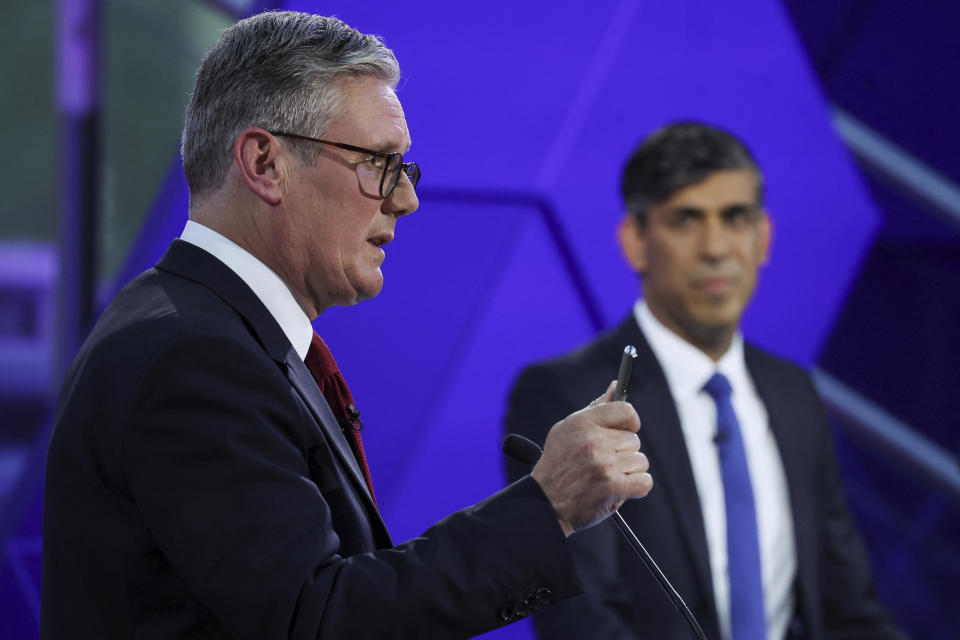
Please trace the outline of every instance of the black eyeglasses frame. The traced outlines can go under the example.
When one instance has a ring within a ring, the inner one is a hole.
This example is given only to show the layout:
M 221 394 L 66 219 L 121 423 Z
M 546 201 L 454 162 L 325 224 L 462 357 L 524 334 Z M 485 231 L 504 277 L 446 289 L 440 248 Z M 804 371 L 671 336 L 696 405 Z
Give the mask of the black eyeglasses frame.
M 379 185 L 379 194 L 384 199 L 389 198 L 398 184 L 400 174 L 403 173 L 411 183 L 411 187 L 415 189 L 422 173 L 419 166 L 416 162 L 403 163 L 403 154 L 397 152 L 385 153 L 350 144 L 330 141 L 303 135 L 280 131 L 268 131 L 271 135 L 305 140 L 330 145 L 344 150 L 367 154 L 371 158 L 376 157 L 385 159 Z M 386 177 L 393 158 L 398 158 L 398 170 L 385 190 Z

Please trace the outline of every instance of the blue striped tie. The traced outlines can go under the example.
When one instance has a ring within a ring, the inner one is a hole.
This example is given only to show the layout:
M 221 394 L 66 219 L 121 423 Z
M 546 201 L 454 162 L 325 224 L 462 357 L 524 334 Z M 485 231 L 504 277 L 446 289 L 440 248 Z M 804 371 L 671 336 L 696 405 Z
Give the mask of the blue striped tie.
M 726 516 L 731 629 L 733 640 L 765 640 L 767 636 L 757 524 L 752 487 L 739 423 L 731 402 L 731 385 L 721 373 L 715 373 L 703 388 L 715 400 L 717 411 L 717 445 L 723 485 Z

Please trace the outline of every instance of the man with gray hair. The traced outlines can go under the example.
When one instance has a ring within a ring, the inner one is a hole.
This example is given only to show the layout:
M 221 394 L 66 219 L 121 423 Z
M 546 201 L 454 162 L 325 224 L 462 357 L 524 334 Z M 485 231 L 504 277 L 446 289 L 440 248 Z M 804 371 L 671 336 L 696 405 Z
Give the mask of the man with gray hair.
M 647 494 L 652 484 L 636 433 L 640 423 L 633 408 L 606 395 L 558 422 L 533 473 L 477 505 L 448 517 L 414 540 L 394 546 L 379 515 L 350 390 L 311 321 L 331 305 L 349 305 L 376 295 L 382 287 L 383 246 L 393 239 L 397 219 L 416 210 L 420 167 L 403 159 L 411 140 L 394 88 L 400 73 L 394 55 L 377 38 L 359 33 L 338 20 L 291 12 L 260 14 L 230 27 L 204 58 L 186 117 L 182 153 L 191 196 L 187 226 L 160 261 L 122 290 L 100 318 L 67 375 L 56 413 L 48 460 L 44 515 L 42 637 L 47 638 L 463 638 L 490 630 L 578 592 L 579 586 L 565 537 L 606 517 L 625 500 Z

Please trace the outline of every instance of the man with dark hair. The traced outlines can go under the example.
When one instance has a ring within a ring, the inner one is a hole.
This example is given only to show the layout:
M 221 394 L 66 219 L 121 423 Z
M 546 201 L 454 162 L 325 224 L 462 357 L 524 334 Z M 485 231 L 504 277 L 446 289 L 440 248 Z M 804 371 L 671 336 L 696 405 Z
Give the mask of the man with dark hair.
M 748 148 L 728 132 L 701 123 L 673 123 L 651 135 L 633 153 L 623 171 L 622 192 L 627 211 L 617 233 L 625 258 L 642 280 L 643 296 L 621 325 L 565 356 L 528 367 L 519 375 L 510 397 L 505 429 L 541 442 L 551 424 L 589 397 L 591 387 L 615 375 L 624 345 L 634 345 L 638 351 L 627 401 L 634 405 L 644 425 L 642 447 L 656 466 L 657 487 L 644 501 L 625 504 L 620 511 L 698 618 L 708 638 L 728 640 L 803 638 L 903 638 L 876 599 L 867 558 L 845 504 L 830 433 L 820 402 L 806 372 L 743 341 L 738 326 L 770 247 L 771 224 L 763 205 L 763 178 Z M 668 638 L 693 637 L 682 618 L 614 528 L 605 524 L 570 538 L 586 593 L 536 616 L 535 625 L 543 639 Z M 524 469 L 510 464 L 507 475 L 520 478 Z
M 349 305 L 378 294 L 382 286 L 381 264 L 399 218 L 416 210 L 420 167 L 403 159 L 411 143 L 403 110 L 394 90 L 400 72 L 395 57 L 376 37 L 360 33 L 335 19 L 291 12 L 271 12 L 249 18 L 227 29 L 202 62 L 184 128 L 182 154 L 190 192 L 189 222 L 161 260 L 122 290 L 101 317 L 67 374 L 56 413 L 48 460 L 43 525 L 42 637 L 96 639 L 465 638 L 513 621 L 580 590 L 565 536 L 599 522 L 627 499 L 645 495 L 653 484 L 635 432 L 640 426 L 634 409 L 607 394 L 557 424 L 533 473 L 469 509 L 451 515 L 414 540 L 394 547 L 378 512 L 350 391 L 330 352 L 310 322 L 331 305 Z

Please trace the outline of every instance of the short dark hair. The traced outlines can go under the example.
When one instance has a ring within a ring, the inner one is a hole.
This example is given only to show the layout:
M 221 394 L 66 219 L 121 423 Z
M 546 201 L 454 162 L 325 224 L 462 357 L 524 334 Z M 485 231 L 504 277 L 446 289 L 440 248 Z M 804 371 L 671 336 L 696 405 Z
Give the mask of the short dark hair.
M 669 199 L 676 191 L 701 182 L 716 171 L 746 169 L 752 170 L 757 178 L 757 202 L 761 204 L 763 195 L 763 176 L 751 152 L 743 142 L 727 131 L 698 122 L 687 121 L 670 124 L 656 131 L 643 140 L 627 161 L 621 178 L 621 190 L 626 210 L 644 224 L 648 208 Z
M 191 195 L 197 196 L 221 187 L 229 168 L 233 142 L 237 134 L 246 127 L 257 126 L 267 130 L 291 131 L 320 138 L 326 128 L 338 115 L 341 101 L 339 81 L 346 77 L 375 76 L 395 87 L 400 73 L 396 58 L 378 37 L 361 33 L 335 18 L 296 12 L 269 11 L 240 21 L 226 30 L 204 57 L 197 74 L 196 86 L 186 113 L 182 142 L 183 165 Z M 291 140 L 291 146 L 307 161 L 315 161 L 321 147 Z

